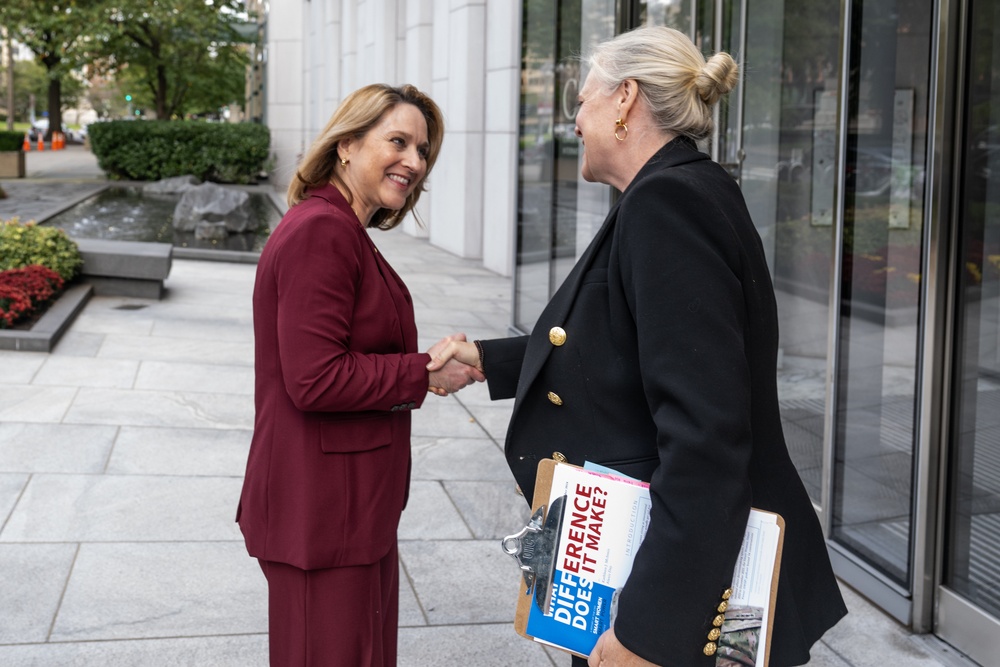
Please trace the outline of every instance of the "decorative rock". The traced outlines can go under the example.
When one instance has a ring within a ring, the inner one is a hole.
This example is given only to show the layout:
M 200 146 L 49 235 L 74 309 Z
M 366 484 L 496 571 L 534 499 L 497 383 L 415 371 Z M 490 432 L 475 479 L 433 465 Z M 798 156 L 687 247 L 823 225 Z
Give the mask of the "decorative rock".
M 144 194 L 181 194 L 195 186 L 199 185 L 201 181 L 193 175 L 180 176 L 163 179 L 152 183 L 145 184 L 142 189 Z
M 226 188 L 210 183 L 206 183 L 192 187 L 184 193 L 174 212 L 173 227 L 179 231 L 195 231 L 200 221 L 215 222 L 223 222 L 230 233 L 238 233 L 255 230 L 251 210 L 249 195 L 245 191 Z
M 224 240 L 228 238 L 229 233 L 225 222 L 212 222 L 203 220 L 196 223 L 194 233 L 197 240 Z

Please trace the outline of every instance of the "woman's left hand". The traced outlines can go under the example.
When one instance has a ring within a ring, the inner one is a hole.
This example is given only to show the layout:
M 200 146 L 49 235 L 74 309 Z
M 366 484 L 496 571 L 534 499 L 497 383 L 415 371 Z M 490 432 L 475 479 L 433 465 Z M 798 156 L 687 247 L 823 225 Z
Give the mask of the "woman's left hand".
M 588 667 L 656 667 L 655 663 L 647 661 L 625 648 L 618 640 L 612 628 L 602 633 L 588 659 Z

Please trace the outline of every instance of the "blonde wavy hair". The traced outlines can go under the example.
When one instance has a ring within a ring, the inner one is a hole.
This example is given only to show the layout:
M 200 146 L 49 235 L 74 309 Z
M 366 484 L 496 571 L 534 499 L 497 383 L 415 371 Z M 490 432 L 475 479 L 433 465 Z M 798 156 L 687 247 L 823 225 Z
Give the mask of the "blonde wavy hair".
M 596 46 L 588 60 L 590 73 L 608 93 L 630 78 L 637 81 L 640 94 L 648 105 L 661 130 L 699 140 L 712 132 L 712 107 L 739 82 L 738 65 L 728 53 L 718 52 L 706 60 L 701 52 L 683 32 L 662 26 L 645 26 L 622 34 Z
M 432 99 L 411 85 L 395 87 L 384 84 L 373 84 L 361 88 L 350 94 L 338 107 L 323 130 L 310 147 L 287 190 L 287 203 L 290 208 L 305 199 L 308 191 L 333 183 L 344 193 L 350 204 L 352 200 L 351 193 L 338 170 L 342 168 L 339 161 L 338 148 L 339 142 L 348 138 L 358 140 L 377 124 L 385 113 L 400 104 L 411 104 L 421 112 L 426 122 L 429 146 L 426 159 L 427 168 L 424 177 L 419 181 L 401 209 L 393 210 L 382 208 L 375 212 L 368 226 L 388 230 L 398 225 L 415 206 L 425 188 L 426 181 L 438 157 L 443 140 L 444 122 L 441 111 Z

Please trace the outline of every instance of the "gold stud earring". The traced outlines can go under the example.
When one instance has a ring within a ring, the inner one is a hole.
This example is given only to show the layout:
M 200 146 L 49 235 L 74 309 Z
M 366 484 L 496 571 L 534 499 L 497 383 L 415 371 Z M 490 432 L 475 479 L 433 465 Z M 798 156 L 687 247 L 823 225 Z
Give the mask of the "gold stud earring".
M 614 134 L 615 138 L 619 141 L 623 141 L 627 138 L 628 134 L 628 130 L 627 126 L 620 117 L 615 121 L 615 130 Z M 619 130 L 624 129 L 626 135 L 622 136 L 619 136 Z
M 349 162 L 349 160 L 345 158 L 340 158 L 340 162 L 342 166 L 346 166 Z

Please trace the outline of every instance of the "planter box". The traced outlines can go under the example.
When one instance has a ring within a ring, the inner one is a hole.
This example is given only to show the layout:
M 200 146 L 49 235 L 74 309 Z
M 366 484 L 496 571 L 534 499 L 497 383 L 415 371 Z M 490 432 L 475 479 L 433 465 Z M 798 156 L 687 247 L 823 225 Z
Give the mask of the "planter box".
M 26 174 L 25 165 L 25 156 L 23 151 L 4 151 L 0 153 L 0 178 L 24 178 Z
M 42 317 L 28 330 L 0 329 L 0 350 L 16 350 L 40 352 L 50 352 L 92 295 L 94 288 L 90 285 L 85 283 L 74 285 L 66 289 L 55 302 L 51 304 Z

